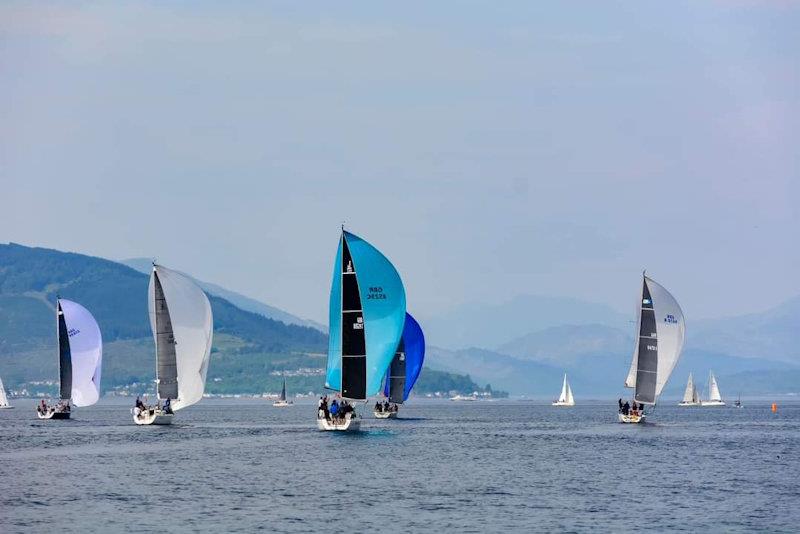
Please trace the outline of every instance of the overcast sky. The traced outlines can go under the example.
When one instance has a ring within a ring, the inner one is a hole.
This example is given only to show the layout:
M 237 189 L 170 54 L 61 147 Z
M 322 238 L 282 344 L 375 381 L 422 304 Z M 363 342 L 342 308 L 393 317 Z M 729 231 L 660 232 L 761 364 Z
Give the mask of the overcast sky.
M 406 284 L 410 311 L 427 316 L 468 301 L 499 302 L 520 294 L 565 295 L 631 309 L 642 268 L 674 292 L 689 317 L 712 317 L 762 310 L 800 293 L 800 149 L 800 3 L 729 1 L 713 2 L 389 2 L 155 3 L 3 3 L 0 7 L 0 239 L 118 259 L 145 256 L 306 317 L 326 322 L 328 293 L 340 222 L 380 248 L 398 266 Z

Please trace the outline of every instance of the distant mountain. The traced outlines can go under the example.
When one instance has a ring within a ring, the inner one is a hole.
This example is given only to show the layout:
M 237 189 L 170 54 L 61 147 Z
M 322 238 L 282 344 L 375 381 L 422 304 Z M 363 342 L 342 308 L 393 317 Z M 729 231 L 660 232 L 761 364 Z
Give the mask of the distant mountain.
M 687 345 L 692 348 L 713 351 L 741 357 L 777 360 L 800 365 L 800 296 L 796 296 L 775 307 L 764 312 L 726 318 L 700 321 L 692 324 L 687 337 Z
M 543 329 L 565 325 L 594 324 L 619 328 L 624 328 L 633 318 L 633 312 L 629 315 L 621 314 L 607 305 L 594 303 L 568 298 L 523 295 L 498 305 L 490 305 L 474 303 L 461 306 L 447 313 L 424 318 L 426 337 L 431 344 L 452 349 L 471 347 L 491 348 L 500 346 L 512 340 Z
M 557 365 L 573 365 L 588 356 L 619 355 L 633 354 L 633 338 L 619 329 L 597 324 L 565 325 L 548 328 L 531 333 L 497 347 L 499 352 L 513 355 L 521 359 L 545 362 Z
M 243 310 L 262 315 L 268 318 L 290 324 L 311 327 L 327 333 L 327 328 L 319 323 L 293 315 L 280 309 L 261 302 L 233 291 L 228 290 L 216 284 L 199 280 L 195 280 L 201 288 L 209 294 L 223 298 Z M 152 266 L 152 260 L 147 258 L 130 258 L 119 262 L 149 276 Z

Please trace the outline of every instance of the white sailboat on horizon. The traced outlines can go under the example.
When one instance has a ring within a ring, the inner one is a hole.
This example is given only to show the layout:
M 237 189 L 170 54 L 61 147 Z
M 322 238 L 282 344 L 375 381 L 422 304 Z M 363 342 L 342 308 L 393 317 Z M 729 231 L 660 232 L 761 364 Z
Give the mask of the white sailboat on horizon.
M 9 402 L 3 383 L 0 377 L 0 409 L 12 409 L 14 408 Z
M 554 406 L 568 407 L 576 405 L 575 403 L 572 391 L 567 379 L 567 375 L 565 372 L 564 376 L 561 393 L 558 399 L 551 404 Z
M 683 398 L 683 400 L 677 405 L 685 407 L 694 406 L 698 406 L 702 405 L 699 394 L 693 380 L 692 372 L 691 374 L 690 372 L 686 388 Z
M 722 398 L 717 382 L 714 375 L 711 370 L 709 373 L 709 380 L 708 384 L 709 390 L 709 399 L 706 401 L 701 401 L 701 406 L 717 407 L 718 406 L 726 406 L 726 404 Z
M 287 407 L 293 405 L 292 401 L 287 401 L 286 388 L 286 380 L 284 377 L 282 388 L 279 399 L 273 402 L 273 407 Z

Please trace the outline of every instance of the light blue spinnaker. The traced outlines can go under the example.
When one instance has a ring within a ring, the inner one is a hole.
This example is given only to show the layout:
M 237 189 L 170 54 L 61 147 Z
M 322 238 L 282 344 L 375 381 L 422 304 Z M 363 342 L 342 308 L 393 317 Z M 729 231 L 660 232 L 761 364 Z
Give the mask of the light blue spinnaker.
M 423 366 L 425 350 L 425 344 L 424 335 L 419 324 L 410 314 L 406 313 L 406 319 L 402 336 L 405 361 L 405 378 L 403 388 L 403 401 L 407 400 L 414 385 L 418 378 Z M 384 389 L 384 396 L 390 398 L 390 380 L 386 379 Z
M 345 243 L 352 259 L 352 267 L 357 280 L 362 315 L 366 354 L 366 396 L 376 396 L 380 390 L 383 377 L 391 362 L 402 335 L 405 323 L 406 299 L 403 284 L 395 268 L 383 254 L 371 245 L 354 234 L 343 231 L 335 260 L 329 307 L 329 348 L 326 378 L 326 388 L 342 391 L 342 313 L 343 247 Z

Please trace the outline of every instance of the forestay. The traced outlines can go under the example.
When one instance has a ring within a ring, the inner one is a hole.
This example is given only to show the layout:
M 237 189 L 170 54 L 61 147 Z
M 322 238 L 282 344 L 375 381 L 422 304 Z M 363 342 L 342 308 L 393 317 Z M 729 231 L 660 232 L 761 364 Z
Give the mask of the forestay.
M 153 270 L 150 281 L 149 294 L 150 321 L 156 347 L 159 388 L 159 398 L 172 398 L 172 410 L 178 410 L 198 402 L 203 396 L 213 336 L 213 318 L 210 303 L 204 292 L 187 275 L 156 265 Z M 171 385 L 173 380 L 177 382 L 177 387 Z M 174 360 L 174 380 L 172 369 Z
M 102 359 L 102 336 L 97 322 L 88 310 L 79 304 L 65 299 L 58 299 L 58 308 L 61 312 L 58 319 L 62 390 L 62 399 L 68 386 L 68 396 L 77 407 L 93 405 L 99 400 Z

